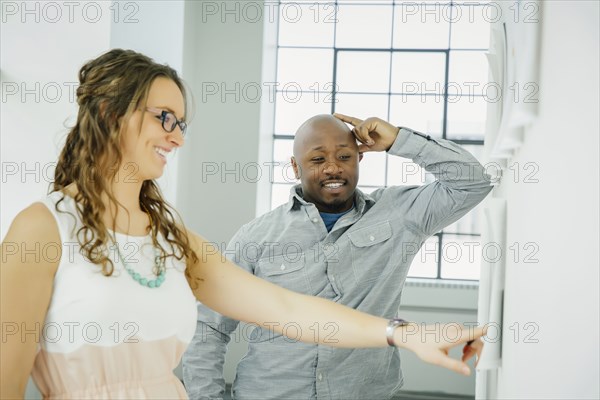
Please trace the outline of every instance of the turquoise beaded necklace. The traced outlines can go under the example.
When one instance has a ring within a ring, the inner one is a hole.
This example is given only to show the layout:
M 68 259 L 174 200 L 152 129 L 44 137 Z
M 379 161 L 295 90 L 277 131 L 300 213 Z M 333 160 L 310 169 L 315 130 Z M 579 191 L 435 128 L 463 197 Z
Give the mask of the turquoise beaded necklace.
M 125 269 L 133 279 L 141 285 L 147 287 L 152 288 L 156 288 L 160 287 L 165 280 L 166 274 L 166 269 L 164 260 L 160 255 L 157 249 L 153 245 L 154 257 L 154 263 L 153 272 L 158 278 L 149 280 L 151 279 L 144 278 L 126 263 L 120 252 L 119 246 L 115 243 L 117 250 L 119 258 L 123 264 Z M 146 211 L 148 215 L 150 221 L 150 225 L 152 228 L 152 219 L 150 214 Z
M 160 255 L 154 246 L 154 256 L 155 254 L 153 272 L 158 277 L 151 280 L 144 278 L 127 264 L 121 254 L 117 244 L 117 252 L 121 261 L 124 265 L 125 269 L 133 279 L 141 285 L 151 288 L 156 288 L 160 287 L 165 280 L 166 273 L 165 262 L 161 259 Z

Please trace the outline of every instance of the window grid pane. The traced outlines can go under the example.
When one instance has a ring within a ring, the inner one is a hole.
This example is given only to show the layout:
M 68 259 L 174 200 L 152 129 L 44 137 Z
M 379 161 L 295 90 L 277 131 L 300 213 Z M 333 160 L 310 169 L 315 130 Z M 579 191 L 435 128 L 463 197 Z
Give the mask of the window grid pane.
M 290 187 L 296 182 L 288 165 L 293 135 L 302 122 L 316 114 L 340 112 L 362 118 L 374 116 L 439 137 L 454 140 L 480 159 L 488 102 L 482 88 L 489 81 L 485 53 L 489 39 L 489 16 L 482 14 L 487 10 L 482 0 L 475 7 L 472 2 L 443 0 L 427 1 L 349 1 L 281 0 L 280 7 L 289 8 L 279 25 L 277 82 L 274 131 L 274 161 L 282 164 L 274 168 L 274 182 L 272 188 L 272 208 L 287 201 Z M 477 252 L 480 232 L 478 207 L 428 239 L 413 262 L 409 276 L 437 279 L 479 279 L 478 259 L 466 251 Z M 394 185 L 422 185 L 433 181 L 433 176 L 409 160 L 380 153 L 361 163 L 361 177 L 358 188 L 369 193 L 379 188 Z M 380 21 L 369 29 L 361 29 L 359 36 L 353 26 L 366 15 L 373 16 L 368 21 Z M 299 68 L 295 67 L 301 59 L 312 61 Z M 463 252 L 464 258 L 458 257 L 459 249 Z

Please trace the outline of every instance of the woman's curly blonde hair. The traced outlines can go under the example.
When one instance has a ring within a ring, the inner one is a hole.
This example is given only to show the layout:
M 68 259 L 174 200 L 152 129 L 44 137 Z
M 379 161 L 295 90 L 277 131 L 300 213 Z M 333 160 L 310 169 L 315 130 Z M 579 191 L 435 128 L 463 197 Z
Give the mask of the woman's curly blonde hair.
M 101 265 L 103 274 L 109 277 L 113 272 L 114 266 L 107 253 L 109 234 L 102 217 L 106 209 L 100 197 L 104 192 L 109 199 L 111 208 L 119 204 L 107 183 L 116 178 L 122 161 L 121 142 L 121 127 L 125 126 L 136 109 L 145 105 L 151 85 L 156 77 L 164 77 L 172 80 L 179 88 L 184 98 L 186 114 L 188 110 L 186 91 L 183 82 L 173 68 L 154 62 L 151 58 L 131 50 L 114 49 L 84 64 L 79 73 L 79 86 L 77 90 L 77 100 L 79 108 L 76 124 L 68 134 L 56 166 L 53 190 L 58 191 L 75 182 L 78 189 L 75 199 L 79 206 L 77 211 L 84 225 L 77 232 L 77 237 L 83 253 L 91 262 Z M 144 180 L 139 199 L 140 207 L 150 215 L 152 241 L 161 251 L 163 259 L 173 255 L 176 259 L 198 261 L 198 257 L 191 247 L 184 225 L 176 211 L 165 201 L 155 180 Z M 169 252 L 162 247 L 157 239 L 159 232 L 170 246 Z M 116 222 L 116 215 L 113 220 L 113 233 Z M 185 275 L 189 278 L 189 272 L 186 267 Z M 177 223 L 174 214 L 178 217 Z

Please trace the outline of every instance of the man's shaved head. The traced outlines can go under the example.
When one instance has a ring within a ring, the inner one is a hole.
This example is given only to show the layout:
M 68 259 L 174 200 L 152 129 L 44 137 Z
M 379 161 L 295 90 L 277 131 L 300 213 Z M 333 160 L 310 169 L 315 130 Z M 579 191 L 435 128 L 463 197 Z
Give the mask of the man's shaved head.
M 314 136 L 323 135 L 333 132 L 340 133 L 344 133 L 353 137 L 352 133 L 346 124 L 342 121 L 329 114 L 320 114 L 310 118 L 301 125 L 296 132 L 294 141 L 293 154 L 297 159 L 303 152 L 306 144 L 310 144 Z
M 358 181 L 358 163 L 360 159 L 357 142 L 349 127 L 342 121 L 329 114 L 322 114 L 310 118 L 299 127 L 296 133 L 294 141 L 292 164 L 296 175 L 301 181 L 304 200 L 315 204 L 319 211 L 334 213 L 345 211 L 352 207 L 355 189 Z

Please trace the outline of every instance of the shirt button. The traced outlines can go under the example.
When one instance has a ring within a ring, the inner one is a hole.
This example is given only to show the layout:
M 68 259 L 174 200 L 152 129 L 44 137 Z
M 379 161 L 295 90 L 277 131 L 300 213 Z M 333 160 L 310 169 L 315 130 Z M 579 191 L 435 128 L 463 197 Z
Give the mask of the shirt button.
M 317 218 L 313 218 L 312 221 L 313 223 L 317 223 L 318 221 L 318 219 Z
M 283 263 L 280 267 L 280 268 L 282 271 L 286 269 L 284 268 L 286 268 L 284 264 Z
M 322 375 L 320 372 L 318 375 L 318 380 L 321 381 L 322 381 Z
M 331 276 L 331 280 L 334 281 L 335 281 L 335 276 Z
M 369 238 L 370 241 L 374 241 L 375 239 L 375 238 L 372 234 Z

